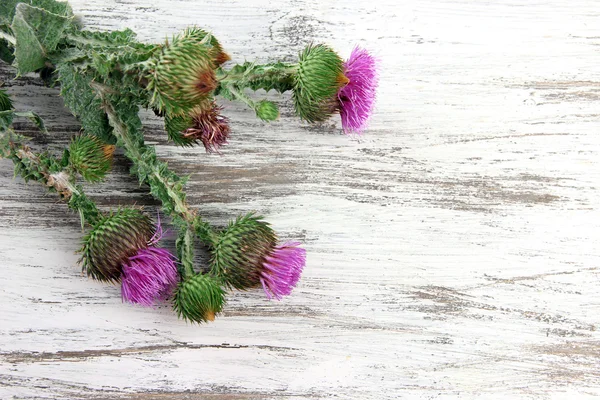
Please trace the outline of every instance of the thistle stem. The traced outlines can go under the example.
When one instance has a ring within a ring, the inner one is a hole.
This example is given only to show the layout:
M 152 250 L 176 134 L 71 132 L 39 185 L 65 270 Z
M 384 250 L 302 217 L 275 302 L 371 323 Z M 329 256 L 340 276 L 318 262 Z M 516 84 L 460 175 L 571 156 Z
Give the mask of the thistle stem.
M 57 172 L 52 172 L 47 164 L 54 164 L 58 166 L 59 162 L 56 158 L 46 154 L 36 154 L 29 147 L 16 142 L 8 140 L 10 150 L 6 158 L 10 158 L 16 166 L 18 166 L 21 174 L 26 180 L 33 179 L 56 191 L 60 195 L 61 199 L 65 200 L 70 208 L 78 212 L 81 219 L 83 229 L 85 221 L 91 225 L 93 225 L 102 219 L 102 214 L 93 201 L 87 197 L 80 186 L 76 186 L 72 181 L 70 173 L 67 169 L 63 169 Z
M 267 91 L 274 89 L 281 93 L 293 89 L 293 77 L 297 70 L 297 66 L 294 64 L 281 63 L 261 64 L 246 62 L 246 63 L 237 65 L 228 70 L 220 68 L 216 71 L 217 79 L 223 87 L 230 87 L 234 86 L 241 89 L 248 88 L 254 90 L 263 89 Z
M 123 107 L 116 108 L 110 100 L 111 88 L 94 82 L 93 86 L 98 92 L 103 101 L 103 107 L 113 128 L 113 133 L 117 138 L 119 144 L 125 148 L 127 157 L 134 163 L 136 171 L 140 180 L 150 185 L 152 195 L 163 203 L 163 207 L 176 224 L 180 226 L 184 240 L 181 240 L 179 252 L 184 266 L 183 277 L 193 273 L 193 241 L 190 237 L 190 233 L 195 233 L 204 243 L 210 246 L 214 243 L 216 234 L 209 223 L 202 220 L 195 210 L 191 209 L 185 200 L 185 193 L 183 189 L 183 181 L 169 169 L 166 163 L 160 161 L 153 150 L 145 145 L 141 125 L 137 111 L 137 105 L 132 105 L 127 115 L 119 115 Z

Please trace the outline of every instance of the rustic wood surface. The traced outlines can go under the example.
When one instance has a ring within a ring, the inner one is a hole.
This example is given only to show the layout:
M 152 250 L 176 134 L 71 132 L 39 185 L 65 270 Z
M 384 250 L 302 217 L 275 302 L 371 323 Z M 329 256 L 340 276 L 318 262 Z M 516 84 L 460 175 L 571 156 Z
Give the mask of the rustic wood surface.
M 579 399 L 600 396 L 600 25 L 600 7 L 596 1 L 358 1 L 207 1 L 71 0 L 74 9 L 91 29 L 133 28 L 143 40 L 159 41 L 193 23 L 212 30 L 236 61 L 292 59 L 310 41 L 329 43 L 347 57 L 356 42 L 374 51 L 382 61 L 381 87 L 377 109 L 368 132 L 360 139 L 342 136 L 338 119 L 312 127 L 293 118 L 290 96 L 272 96 L 283 108 L 281 120 L 268 126 L 241 105 L 223 102 L 233 127 L 232 139 L 221 155 L 206 155 L 202 149 L 180 149 L 166 142 L 160 120 L 146 113 L 147 138 L 178 173 L 193 175 L 188 187 L 189 199 L 213 223 L 222 224 L 239 213 L 254 210 L 266 215 L 283 238 L 304 241 L 309 260 L 297 290 L 282 302 L 267 301 L 260 290 L 232 293 L 224 314 L 210 325 L 192 326 L 177 319 L 167 306 L 149 310 L 121 303 L 119 289 L 84 278 L 76 262 L 81 232 L 78 218 L 39 185 L 12 179 L 12 165 L 0 160 L 0 398 L 255 399 L 392 399 L 403 398 L 428 399 Z M 80 127 L 62 104 L 57 89 L 45 88 L 33 76 L 12 80 L 12 69 L 2 64 L 0 75 L 19 108 L 37 110 L 47 121 L 52 133 L 45 138 L 23 123 L 18 129 L 33 136 L 35 147 L 61 148 Z M 129 165 L 121 154 L 108 182 L 88 189 L 104 208 L 134 203 L 155 211 L 157 204 L 128 173 Z

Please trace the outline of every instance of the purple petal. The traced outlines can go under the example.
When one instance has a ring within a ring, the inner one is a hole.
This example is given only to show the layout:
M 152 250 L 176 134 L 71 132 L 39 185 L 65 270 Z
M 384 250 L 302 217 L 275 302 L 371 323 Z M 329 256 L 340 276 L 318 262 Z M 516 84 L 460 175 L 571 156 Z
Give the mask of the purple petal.
M 275 298 L 279 300 L 284 296 L 291 294 L 299 279 L 305 265 L 306 257 L 306 250 L 299 247 L 300 242 L 286 242 L 273 250 L 269 256 L 265 257 L 260 279 L 265 293 L 269 299 Z
M 348 84 L 341 88 L 338 94 L 343 129 L 345 133 L 355 132 L 360 134 L 367 124 L 367 122 L 372 113 L 375 100 L 378 83 L 377 60 L 364 49 L 355 46 L 350 57 L 344 64 L 345 69 L 344 74 L 349 80 Z
M 153 247 L 149 247 L 144 249 L 140 249 L 137 254 L 129 258 L 122 266 L 122 274 L 121 278 L 122 288 L 122 299 L 125 301 L 138 304 L 145 306 L 152 306 L 159 300 L 165 299 L 170 295 L 176 286 L 178 281 L 178 272 L 175 262 L 176 258 L 166 249 Z

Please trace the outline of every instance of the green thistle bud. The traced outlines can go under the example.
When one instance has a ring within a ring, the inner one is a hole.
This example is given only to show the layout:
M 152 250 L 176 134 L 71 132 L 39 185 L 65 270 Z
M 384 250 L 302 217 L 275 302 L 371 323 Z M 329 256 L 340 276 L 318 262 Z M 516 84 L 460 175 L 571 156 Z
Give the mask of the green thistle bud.
M 200 29 L 190 28 L 165 45 L 150 65 L 147 88 L 152 94 L 150 102 L 152 107 L 172 115 L 181 115 L 199 103 L 209 98 L 218 85 L 215 73 L 216 66 L 230 58 L 223 51 L 217 40 L 210 34 Z
M 270 101 L 263 100 L 256 104 L 256 109 L 255 107 L 256 114 L 261 120 L 266 121 L 272 121 L 276 120 L 279 116 L 279 112 L 278 108 L 276 104 Z
M 294 85 L 294 91 L 293 95 L 296 111 L 301 118 L 310 122 L 323 121 L 338 109 L 336 97 L 338 90 L 349 81 L 343 74 L 343 60 L 331 49 L 324 45 L 308 45 L 300 55 Z
M 5 90 L 0 90 L 0 111 L 7 111 L 13 109 L 12 101 L 8 95 Z
M 96 137 L 88 134 L 82 134 L 73 138 L 69 148 L 69 164 L 86 180 L 92 182 L 97 182 L 102 180 L 110 169 L 115 146 L 106 144 Z
M 212 245 L 211 274 L 220 278 L 230 287 L 238 289 L 247 289 L 259 285 L 264 259 L 276 245 L 277 239 L 275 234 L 271 227 L 258 216 L 250 215 L 239 217 L 226 228 Z
M 180 283 L 175 294 L 173 301 L 173 308 L 179 317 L 192 322 L 200 323 L 214 320 L 216 314 L 221 313 L 225 300 L 225 293 L 219 284 L 217 280 L 206 275 L 197 274 Z
M 146 248 L 155 233 L 155 228 L 150 219 L 138 210 L 127 208 L 118 211 L 100 220 L 84 239 L 84 244 L 81 250 L 82 256 L 81 261 L 83 270 L 94 279 L 102 281 L 115 282 L 119 281 L 121 274 L 121 265 L 130 257 L 136 254 L 139 249 Z

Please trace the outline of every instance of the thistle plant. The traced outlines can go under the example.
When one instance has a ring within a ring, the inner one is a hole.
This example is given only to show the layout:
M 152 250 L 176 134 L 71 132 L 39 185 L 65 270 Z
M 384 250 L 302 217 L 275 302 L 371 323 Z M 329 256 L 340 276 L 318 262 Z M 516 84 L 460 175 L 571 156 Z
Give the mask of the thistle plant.
M 319 122 L 339 113 L 344 133 L 363 133 L 373 109 L 377 84 L 377 62 L 365 49 L 356 48 L 346 62 L 326 44 L 309 44 L 300 54 L 296 63 L 275 62 L 264 64 L 249 62 L 233 65 L 220 42 L 210 33 L 196 27 L 189 28 L 160 44 L 140 43 L 132 31 L 94 32 L 81 29 L 67 3 L 51 0 L 4 0 L 0 7 L 0 59 L 14 66 L 18 76 L 32 72 L 40 73 L 47 84 L 59 86 L 64 103 L 81 122 L 82 132 L 74 137 L 60 158 L 47 152 L 34 153 L 11 127 L 14 118 L 28 117 L 44 130 L 43 121 L 33 112 L 16 112 L 8 95 L 0 89 L 0 155 L 13 161 L 17 175 L 41 182 L 79 213 L 85 233 L 81 250 L 81 266 L 88 276 L 99 281 L 120 284 L 123 301 L 149 306 L 169 300 L 178 316 L 188 321 L 198 323 L 211 321 L 223 310 L 227 291 L 262 287 L 267 297 L 278 299 L 290 294 L 299 280 L 305 264 L 306 252 L 297 241 L 282 241 L 263 218 L 253 214 L 238 217 L 224 228 L 216 228 L 203 219 L 200 211 L 189 206 L 183 188 L 187 179 L 179 176 L 157 157 L 154 148 L 146 145 L 139 110 L 145 108 L 164 118 L 167 137 L 177 146 L 203 145 L 208 153 L 218 152 L 234 132 L 218 101 L 223 98 L 244 103 L 264 122 L 274 121 L 280 116 L 276 102 L 254 98 L 253 91 L 291 92 L 295 111 L 299 118 L 310 123 Z M 110 169 L 115 147 L 121 147 L 133 165 L 131 171 L 159 202 L 178 235 L 175 255 L 157 245 L 163 233 L 160 221 L 154 222 L 140 209 L 126 207 L 104 213 L 84 194 L 80 179 L 93 183 L 102 181 Z M 194 266 L 195 247 L 201 244 L 210 252 L 209 266 Z

